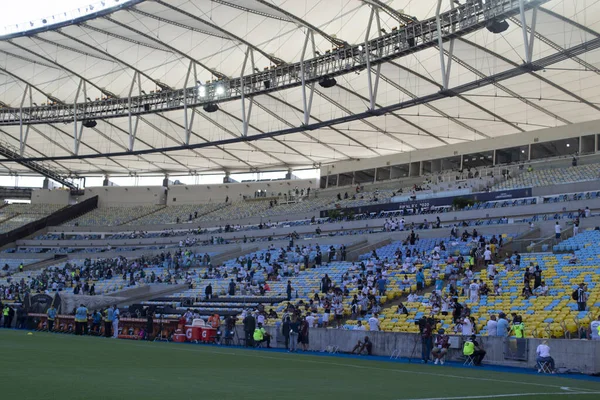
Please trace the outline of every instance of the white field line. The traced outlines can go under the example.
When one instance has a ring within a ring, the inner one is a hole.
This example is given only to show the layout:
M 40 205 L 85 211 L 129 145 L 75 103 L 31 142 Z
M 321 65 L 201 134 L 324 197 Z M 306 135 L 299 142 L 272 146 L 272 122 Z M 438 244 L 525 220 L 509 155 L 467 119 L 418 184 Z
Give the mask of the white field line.
M 515 397 L 538 396 L 560 396 L 583 395 L 596 395 L 600 394 L 600 392 L 558 392 L 554 393 L 542 392 L 540 393 L 524 393 L 506 394 L 490 395 L 470 396 L 448 397 L 425 398 L 403 399 L 397 399 L 400 400 L 458 400 L 481 399 L 487 399 L 506 398 Z

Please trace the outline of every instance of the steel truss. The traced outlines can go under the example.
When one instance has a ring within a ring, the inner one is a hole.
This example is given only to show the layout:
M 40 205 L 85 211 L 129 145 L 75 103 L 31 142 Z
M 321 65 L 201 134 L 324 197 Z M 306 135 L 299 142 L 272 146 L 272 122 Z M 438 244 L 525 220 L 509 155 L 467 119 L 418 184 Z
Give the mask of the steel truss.
M 589 41 L 560 51 L 528 64 L 518 65 L 511 69 L 492 75 L 484 76 L 477 80 L 448 89 L 395 104 L 378 108 L 374 111 L 368 110 L 364 112 L 328 120 L 277 131 L 245 137 L 240 137 L 190 145 L 191 146 L 175 146 L 166 148 L 146 149 L 127 152 L 73 156 L 39 157 L 23 159 L 19 161 L 56 161 L 74 159 L 85 159 L 150 154 L 154 153 L 220 146 L 241 142 L 248 142 L 266 139 L 311 130 L 315 130 L 353 121 L 361 120 L 373 116 L 384 115 L 396 111 L 428 103 L 455 96 L 489 85 L 496 85 L 500 82 L 543 69 L 549 66 L 600 48 L 600 36 Z
M 490 0 L 484 2 L 469 2 L 423 21 L 415 21 L 389 33 L 353 46 L 346 45 L 332 49 L 324 54 L 294 64 L 274 66 L 267 70 L 231 79 L 224 79 L 203 85 L 177 90 L 164 90 L 158 93 L 80 103 L 73 105 L 61 104 L 29 107 L 0 109 L 0 125 L 21 125 L 53 123 L 66 123 L 86 120 L 125 117 L 131 118 L 140 115 L 200 106 L 251 97 L 261 94 L 302 86 L 306 89 L 326 77 L 332 77 L 375 67 L 387 61 L 424 49 L 440 45 L 440 41 L 448 41 L 481 28 L 491 21 L 509 18 L 529 9 L 537 7 L 549 0 Z M 375 104 L 376 85 L 372 84 L 371 107 Z M 310 107 L 307 100 L 304 108 L 306 113 Z

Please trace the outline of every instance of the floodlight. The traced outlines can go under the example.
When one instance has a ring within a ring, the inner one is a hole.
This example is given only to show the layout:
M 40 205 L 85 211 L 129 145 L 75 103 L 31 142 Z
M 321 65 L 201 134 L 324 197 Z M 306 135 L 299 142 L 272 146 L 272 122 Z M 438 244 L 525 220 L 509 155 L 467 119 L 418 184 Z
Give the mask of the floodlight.
M 216 94 L 219 95 L 223 95 L 225 92 L 225 90 L 223 86 L 220 85 L 216 87 Z

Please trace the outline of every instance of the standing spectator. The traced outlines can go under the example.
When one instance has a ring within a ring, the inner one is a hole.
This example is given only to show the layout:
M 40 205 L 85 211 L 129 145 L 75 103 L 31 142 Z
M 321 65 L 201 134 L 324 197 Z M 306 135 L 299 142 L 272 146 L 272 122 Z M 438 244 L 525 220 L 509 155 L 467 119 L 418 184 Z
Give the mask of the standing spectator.
M 586 289 L 587 289 L 584 283 L 582 281 L 576 291 L 577 303 L 578 307 L 578 311 L 584 311 L 586 310 L 586 306 L 588 295 L 587 297 Z
M 119 330 L 118 323 L 119 325 L 120 312 L 116 304 L 115 304 L 113 308 L 113 319 L 112 326 L 113 338 L 117 338 L 119 334 Z
M 234 296 L 235 295 L 236 285 L 233 279 L 231 279 L 229 284 L 228 293 L 230 296 Z
M 286 286 L 287 301 L 290 301 L 292 298 L 292 291 L 293 289 L 291 284 L 291 280 L 288 280 L 287 287 Z
M 380 296 L 384 296 L 386 292 L 386 287 L 387 281 L 383 276 L 379 276 L 381 277 L 377 280 L 378 289 L 379 293 Z
M 590 326 L 591 332 L 591 336 L 592 340 L 600 340 L 600 315 L 599 315 L 596 320 L 591 322 Z
M 419 269 L 416 275 L 416 282 L 417 286 L 416 291 L 418 295 L 421 295 L 423 291 L 425 282 L 425 277 L 422 268 L 419 268 Z
M 299 339 L 300 323 L 295 315 L 290 323 L 289 342 L 289 351 L 292 352 L 297 352 L 298 337 Z
M 474 334 L 474 328 L 473 324 L 471 320 L 468 316 L 465 316 L 461 323 L 462 329 L 462 335 L 465 336 L 469 336 Z
M 112 306 L 109 306 L 105 311 L 104 319 L 105 323 L 105 327 L 104 332 L 106 338 L 111 337 L 112 327 L 113 322 L 114 318 L 114 311 Z
M 379 331 L 380 322 L 378 318 L 378 314 L 376 313 L 370 317 L 368 321 L 369 329 L 371 331 Z
M 256 328 L 256 321 L 254 317 L 251 313 L 247 313 L 249 314 L 243 319 L 244 330 L 245 336 L 245 343 L 246 347 L 251 347 L 253 342 L 253 334 Z
M 88 309 L 82 304 L 76 309 L 75 318 L 75 335 L 83 335 L 85 330 L 87 336 Z
M 92 331 L 95 335 L 99 335 L 100 334 L 100 330 L 102 319 L 102 315 L 96 310 L 94 310 L 92 314 Z
M 422 363 L 427 363 L 432 352 L 433 340 L 432 336 L 432 332 L 433 328 L 430 320 L 426 319 L 420 327 L 421 340 L 422 346 Z
M 550 348 L 546 339 L 536 348 L 536 356 L 537 356 L 536 360 L 538 369 L 538 373 L 542 372 L 542 363 L 548 363 L 550 367 L 550 371 L 555 374 L 555 363 L 554 359 L 550 356 Z
M 498 319 L 497 326 L 497 336 L 499 336 L 504 337 L 508 335 L 509 327 L 509 323 L 506 317 L 506 313 L 501 312 Z
M 579 219 L 576 219 L 573 225 L 573 236 L 576 236 L 578 234 L 579 230 Z
M 47 328 L 49 332 L 53 331 L 54 324 L 57 313 L 57 312 L 53 305 L 51 305 L 47 311 Z
M 557 221 L 555 224 L 555 241 L 557 244 L 561 237 L 561 233 L 562 229 L 559 222 Z
M 432 355 L 435 360 L 433 363 L 437 365 L 439 362 L 442 366 L 444 363 L 444 359 L 449 347 L 450 347 L 448 334 L 446 336 L 444 329 L 440 329 L 436 337 L 434 347 L 431 352 Z
M 212 288 L 212 284 L 210 283 L 206 286 L 205 291 L 205 299 L 208 300 L 212 298 L 213 289 Z
M 308 351 L 309 341 L 309 325 L 305 318 L 302 318 L 300 324 L 299 332 L 298 341 L 301 345 L 304 352 Z
M 487 326 L 487 332 L 488 336 L 499 336 L 498 333 L 498 323 L 495 315 L 490 315 L 490 319 L 487 323 L 486 328 Z
M 285 348 L 289 350 L 290 340 L 290 329 L 291 321 L 289 316 L 286 316 L 286 317 L 282 324 L 282 335 L 284 336 L 285 342 Z
M 486 246 L 485 250 L 483 254 L 484 258 L 484 261 L 486 266 L 490 264 L 491 263 L 492 253 L 489 246 Z
M 533 273 L 534 281 L 534 290 L 541 286 L 542 282 L 542 272 L 539 266 L 540 265 L 536 265 L 535 269 Z

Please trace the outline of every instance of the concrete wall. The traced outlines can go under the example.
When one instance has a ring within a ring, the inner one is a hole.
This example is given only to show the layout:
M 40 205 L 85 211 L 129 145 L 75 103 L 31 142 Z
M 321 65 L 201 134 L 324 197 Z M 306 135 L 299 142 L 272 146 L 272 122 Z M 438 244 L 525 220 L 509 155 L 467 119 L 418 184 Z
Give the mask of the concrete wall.
M 51 190 L 49 189 L 36 189 L 32 191 L 31 200 L 32 204 L 60 204 L 65 206 L 70 204 L 70 190 L 56 189 Z
M 311 191 L 318 187 L 318 180 L 316 179 L 292 180 L 287 180 L 263 182 L 232 183 L 222 184 L 200 185 L 178 185 L 170 186 L 167 193 L 167 205 L 211 203 L 223 203 L 228 196 L 230 202 L 235 201 L 242 200 L 244 195 L 251 198 L 254 198 L 254 193 L 260 190 L 267 192 L 266 197 L 276 197 L 280 194 L 282 195 L 296 188 L 301 189 L 311 188 Z
M 98 195 L 98 207 L 115 207 L 124 206 L 147 205 L 164 205 L 166 201 L 166 191 L 164 187 L 160 186 L 152 186 L 148 187 L 94 187 L 85 189 L 85 195 L 73 198 L 76 203 Z
M 600 131 L 600 124 L 598 120 L 526 132 L 522 132 L 517 135 L 509 135 L 470 142 L 466 147 L 464 143 L 442 146 L 420 151 L 413 151 L 386 156 L 333 163 L 321 169 L 321 176 L 349 172 L 366 169 L 431 160 L 484 151 L 507 148 L 563 139 L 595 134 Z
M 309 333 L 310 350 L 324 351 L 328 346 L 338 346 L 340 352 L 350 352 L 357 342 L 368 335 L 373 344 L 373 355 L 389 356 L 395 351 L 399 351 L 401 358 L 411 358 L 420 363 L 421 357 L 421 343 L 419 335 L 407 333 L 351 331 L 335 329 L 312 328 Z M 565 368 L 578 370 L 586 374 L 595 374 L 600 373 L 600 341 L 578 340 L 554 339 L 549 341 L 552 356 L 555 360 L 557 368 Z M 490 337 L 482 337 L 477 339 L 487 353 L 483 364 L 487 364 L 528 368 L 534 368 L 536 361 L 536 348 L 542 341 L 538 339 L 527 339 L 528 353 L 527 361 L 516 361 L 504 359 L 504 349 L 505 343 L 515 340 L 510 338 Z M 269 332 L 276 338 L 270 342 L 273 347 L 284 347 L 282 335 L 275 327 L 269 327 Z M 462 360 L 462 338 L 458 338 L 460 348 L 450 348 L 447 359 L 452 360 Z M 238 334 L 242 333 L 242 326 L 237 326 Z

